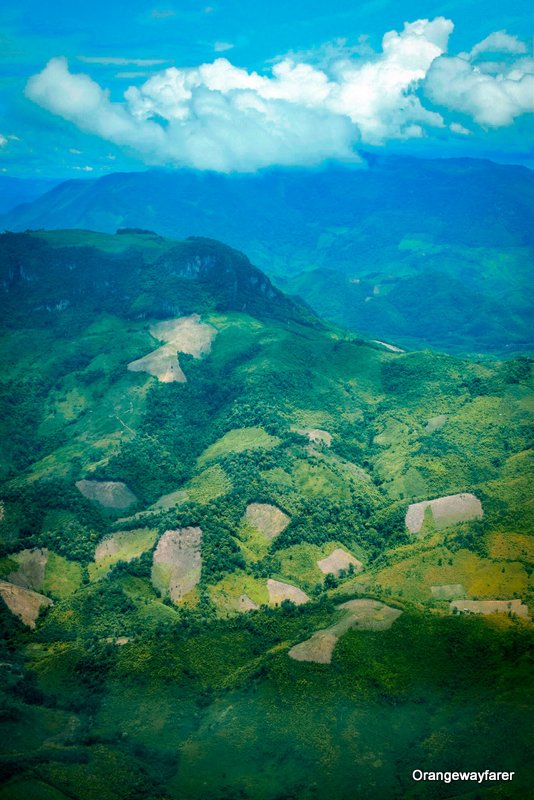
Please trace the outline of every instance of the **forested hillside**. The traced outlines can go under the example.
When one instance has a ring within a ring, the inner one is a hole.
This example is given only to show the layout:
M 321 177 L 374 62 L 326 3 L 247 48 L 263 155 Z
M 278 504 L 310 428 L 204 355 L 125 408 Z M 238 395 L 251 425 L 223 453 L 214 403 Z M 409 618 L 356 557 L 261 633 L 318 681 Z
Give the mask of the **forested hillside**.
M 0 229 L 81 228 L 113 233 L 120 227 L 151 228 L 160 234 L 180 238 L 193 235 L 220 239 L 242 250 L 285 291 L 302 296 L 322 317 L 367 336 L 421 349 L 428 346 L 449 352 L 510 354 L 531 348 L 529 291 L 532 280 L 533 246 L 534 178 L 531 170 L 473 159 L 424 159 L 366 154 L 361 168 L 329 166 L 321 170 L 269 170 L 252 176 L 157 170 L 134 173 L 111 174 L 97 180 L 67 181 L 31 204 L 0 217 Z
M 3 740 L 1 800 L 111 800 L 191 798 L 364 798 L 457 797 L 455 786 L 413 783 L 412 769 L 491 769 L 517 772 L 512 785 L 480 790 L 479 797 L 526 797 L 529 789 L 532 579 L 531 419 L 533 405 L 531 359 L 489 360 L 407 350 L 356 336 L 319 320 L 306 305 L 288 298 L 242 254 L 210 239 L 169 240 L 147 231 L 129 229 L 114 235 L 75 230 L 0 236 L 1 327 L 0 594 Z

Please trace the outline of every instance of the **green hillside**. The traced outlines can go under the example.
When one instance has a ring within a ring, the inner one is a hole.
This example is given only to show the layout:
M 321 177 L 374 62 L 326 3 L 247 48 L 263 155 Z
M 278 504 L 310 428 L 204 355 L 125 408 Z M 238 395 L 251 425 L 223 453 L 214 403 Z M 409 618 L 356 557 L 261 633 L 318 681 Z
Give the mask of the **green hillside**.
M 413 349 L 431 348 L 457 353 L 492 353 L 500 356 L 527 351 L 532 345 L 530 289 L 533 279 L 533 250 L 534 176 L 530 169 L 477 159 L 426 159 L 364 153 L 364 163 L 357 169 L 333 165 L 314 171 L 273 169 L 250 175 L 225 175 L 184 170 L 110 174 L 96 180 L 66 181 L 35 201 L 0 217 L 0 230 L 79 228 L 112 232 L 125 227 L 149 227 L 161 235 L 181 238 L 192 234 L 220 239 L 242 250 L 284 291 L 301 296 L 320 316 L 366 336 Z
M 473 788 L 465 797 L 526 798 L 531 784 L 531 695 L 533 523 L 531 424 L 534 404 L 531 359 L 471 359 L 425 351 L 396 352 L 320 321 L 304 304 L 289 299 L 240 253 L 209 239 L 174 241 L 136 230 L 113 235 L 76 230 L 0 236 L 2 300 L 0 414 L 0 596 L 3 739 L 0 799 L 74 800 L 247 800 L 458 797 L 457 787 L 413 782 L 412 769 L 515 771 L 513 783 Z M 313 657 L 301 660 L 294 648 L 304 642 Z

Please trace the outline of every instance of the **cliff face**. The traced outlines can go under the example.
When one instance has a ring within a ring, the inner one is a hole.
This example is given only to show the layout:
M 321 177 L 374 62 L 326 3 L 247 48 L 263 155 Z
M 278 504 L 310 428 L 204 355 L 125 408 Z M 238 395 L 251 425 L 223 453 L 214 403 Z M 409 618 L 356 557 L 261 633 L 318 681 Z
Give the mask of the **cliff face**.
M 153 317 L 199 312 L 204 310 L 243 311 L 259 316 L 313 322 L 314 318 L 310 312 L 275 288 L 269 279 L 241 253 L 214 240 L 194 238 L 179 242 L 165 239 L 149 232 L 129 232 L 115 235 L 62 231 L 16 234 L 6 233 L 0 237 L 0 286 L 7 309 L 20 314 L 23 307 L 32 313 L 59 312 L 68 308 L 101 310 L 135 318 Z

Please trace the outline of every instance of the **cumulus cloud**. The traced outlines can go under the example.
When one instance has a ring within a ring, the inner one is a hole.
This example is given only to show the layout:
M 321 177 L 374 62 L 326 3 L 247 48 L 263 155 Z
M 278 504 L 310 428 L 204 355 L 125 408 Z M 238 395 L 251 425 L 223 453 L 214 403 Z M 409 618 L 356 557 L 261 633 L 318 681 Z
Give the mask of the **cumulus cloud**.
M 275 62 L 266 74 L 239 68 L 223 57 L 196 67 L 162 69 L 140 85 L 130 85 L 121 102 L 111 101 L 109 93 L 85 74 L 72 74 L 64 58 L 52 59 L 42 72 L 30 79 L 25 92 L 34 102 L 74 123 L 81 129 L 137 153 L 145 162 L 223 171 L 251 171 L 271 165 L 315 165 L 327 159 L 357 161 L 355 149 L 358 144 L 381 145 L 388 141 L 423 137 L 433 129 L 448 129 L 457 135 L 470 133 L 460 120 L 443 118 L 443 109 L 457 111 L 484 126 L 506 125 L 531 108 L 534 97 L 529 59 L 522 58 L 510 64 L 510 55 L 520 55 L 522 43 L 502 31 L 493 34 L 460 57 L 447 55 L 448 41 L 454 26 L 450 20 L 439 18 L 406 23 L 401 31 L 390 31 L 383 36 L 381 52 L 374 52 L 363 38 L 355 47 L 340 39 L 323 48 L 318 59 L 291 54 Z M 505 67 L 482 70 L 475 63 L 482 52 L 504 52 Z M 119 59 L 107 63 L 125 63 Z
M 516 37 L 508 34 L 504 29 L 491 34 L 473 47 L 469 55 L 473 59 L 479 55 L 486 52 L 497 53 L 524 54 L 527 50 L 525 43 L 520 40 Z
M 521 115 L 534 112 L 534 59 L 521 59 L 509 65 L 495 64 L 490 65 L 495 71 L 487 68 L 483 70 L 465 58 L 445 56 L 435 60 L 432 64 L 426 77 L 424 88 L 425 94 L 431 101 L 452 111 L 457 111 L 470 117 L 483 128 L 498 128 L 512 124 L 515 118 Z
M 7 137 L 1 134 L 0 135 L 0 147 L 3 147 L 7 145 L 8 141 Z

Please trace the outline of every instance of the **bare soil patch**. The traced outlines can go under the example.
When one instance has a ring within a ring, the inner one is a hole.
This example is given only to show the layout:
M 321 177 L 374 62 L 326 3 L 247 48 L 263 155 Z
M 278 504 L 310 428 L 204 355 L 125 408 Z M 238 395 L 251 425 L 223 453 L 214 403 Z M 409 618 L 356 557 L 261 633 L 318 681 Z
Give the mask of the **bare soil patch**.
M 348 601 L 336 607 L 345 611 L 345 615 L 337 622 L 325 629 L 320 630 L 315 633 L 307 640 L 296 645 L 289 650 L 288 655 L 292 658 L 299 661 L 312 661 L 318 663 L 331 663 L 333 651 L 340 637 L 349 630 L 355 628 L 363 630 L 387 630 L 402 613 L 401 610 L 390 607 L 379 601 L 365 598 Z
M 19 617 L 25 625 L 35 629 L 35 622 L 40 610 L 44 606 L 49 606 L 53 603 L 48 597 L 23 587 L 14 585 L 6 581 L 0 581 L 0 595 L 12 613 Z
M 328 431 L 320 429 L 299 428 L 295 431 L 303 436 L 306 436 L 310 442 L 318 444 L 323 444 L 327 447 L 330 447 L 332 442 L 332 435 Z
M 297 587 L 290 584 L 285 583 L 272 579 L 268 579 L 267 584 L 270 605 L 279 605 L 285 600 L 291 601 L 297 605 L 304 604 L 310 600 L 307 594 Z
M 200 580 L 202 560 L 201 555 L 201 549 L 202 530 L 196 526 L 182 529 L 166 531 L 160 539 L 154 553 L 152 571 L 152 582 L 154 586 L 164 596 L 169 595 L 174 602 L 179 602 L 183 596 L 193 589 Z
M 245 594 L 243 594 L 237 599 L 236 606 L 238 611 L 243 612 L 252 610 L 256 610 L 260 607 Z
M 441 428 L 447 422 L 448 416 L 444 414 L 433 417 L 430 419 L 425 427 L 425 432 L 429 433 L 433 432 Z
M 528 606 L 519 599 L 505 600 L 469 600 L 455 599 L 450 604 L 451 613 L 460 612 L 460 613 L 491 614 L 495 613 L 508 614 L 510 613 L 526 619 L 530 618 L 528 612 Z
M 339 576 L 340 572 L 349 568 L 352 563 L 355 572 L 360 572 L 363 568 L 363 564 L 351 554 L 341 548 L 336 548 L 329 556 L 317 561 L 318 568 L 325 574 L 333 574 Z
M 76 486 L 81 493 L 88 499 L 101 505 L 106 508 L 122 510 L 127 508 L 137 501 L 137 498 L 125 483 L 119 482 L 88 480 L 80 480 L 76 482 Z
M 350 600 L 340 605 L 339 608 L 348 610 L 350 614 L 351 620 L 350 628 L 358 628 L 364 630 L 385 630 L 390 628 L 393 623 L 403 612 L 399 609 L 391 607 L 379 601 L 366 598 Z
M 180 366 L 178 358 L 179 353 L 189 354 L 197 359 L 210 352 L 212 341 L 217 332 L 213 326 L 200 322 L 200 316 L 195 314 L 190 316 L 157 323 L 150 328 L 150 332 L 154 339 L 165 342 L 162 346 L 143 357 L 132 362 L 128 366 L 129 371 L 146 372 L 154 376 L 161 382 L 186 382 L 186 377 Z
M 339 637 L 328 630 L 318 631 L 309 639 L 294 646 L 289 650 L 288 655 L 295 660 L 300 661 L 309 661 L 317 663 L 331 663 L 332 654 Z
M 44 580 L 45 572 L 49 554 L 47 549 L 27 549 L 16 554 L 15 558 L 19 565 L 17 570 L 15 570 L 7 576 L 8 581 L 18 586 L 36 591 L 41 590 Z
M 252 503 L 246 508 L 246 519 L 251 525 L 265 535 L 267 538 L 272 539 L 283 531 L 290 522 L 290 518 L 276 506 L 268 504 Z
M 418 533 L 423 525 L 426 509 L 430 508 L 435 527 L 439 529 L 445 528 L 460 522 L 483 518 L 483 510 L 480 500 L 474 495 L 469 493 L 458 494 L 412 504 L 407 508 L 405 523 L 408 530 L 412 533 Z

